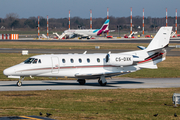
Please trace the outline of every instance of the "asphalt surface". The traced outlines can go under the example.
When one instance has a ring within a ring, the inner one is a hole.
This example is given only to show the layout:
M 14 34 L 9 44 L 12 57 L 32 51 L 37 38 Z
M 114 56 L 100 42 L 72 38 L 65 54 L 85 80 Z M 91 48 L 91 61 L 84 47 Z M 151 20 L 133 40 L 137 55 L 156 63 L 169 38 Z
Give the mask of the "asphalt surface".
M 44 54 L 61 54 L 76 53 L 81 54 L 85 52 L 83 51 L 87 51 L 87 54 L 92 53 L 108 53 L 110 51 L 113 53 L 118 53 L 130 51 L 134 51 L 132 50 L 111 50 L 95 49 L 88 50 L 74 49 L 20 49 L 4 48 L 0 48 L 0 53 L 22 53 L 23 50 L 28 50 L 28 53 Z M 180 56 L 180 51 L 168 51 L 167 54 L 167 56 Z
M 0 120 L 54 120 L 56 119 L 51 119 L 46 117 L 34 116 L 12 116 L 8 117 L 0 117 Z
M 23 80 L 21 88 L 16 85 L 17 81 L 1 81 L 0 84 L 0 91 L 22 91 L 41 90 L 73 90 L 92 89 L 128 89 L 147 88 L 173 88 L 180 87 L 180 78 L 142 78 L 138 79 L 134 78 L 115 78 L 111 79 L 107 79 L 107 85 L 105 86 L 100 86 L 98 82 L 98 80 L 86 80 L 86 84 L 84 85 L 79 85 L 79 83 L 75 80 L 53 80 L 48 81 L 46 80 L 40 81 L 32 80 L 24 81 Z
M 104 38 L 99 39 L 95 39 L 85 40 L 87 39 L 80 40 L 76 39 L 56 40 L 34 40 L 31 38 L 22 38 L 19 40 L 0 40 L 1 43 L 1 41 L 4 42 L 87 42 L 104 43 L 151 43 L 149 42 L 153 39 L 149 38 L 143 38 L 129 39 L 130 38 L 123 39 L 125 38 L 117 39 L 102 39 Z M 59 54 L 76 53 L 82 53 L 86 50 L 72 49 L 74 50 L 68 49 L 70 50 L 66 49 L 20 49 L 4 48 L 0 48 L 0 53 L 22 53 L 22 50 L 28 50 L 29 53 L 46 54 Z M 119 53 L 128 51 L 132 51 L 131 49 L 127 50 L 110 50 L 95 49 L 93 49 L 95 50 L 88 50 L 87 49 L 87 53 L 108 53 L 110 51 L 113 53 Z M 180 52 L 178 51 L 168 51 L 167 56 L 180 56 Z M 170 41 L 170 43 L 180 43 L 180 38 L 172 38 Z
M 6 42 L 4 41 L 9 42 L 86 42 L 101 43 L 151 43 L 149 42 L 153 39 L 151 38 L 127 38 L 115 39 L 99 38 L 87 40 L 88 39 L 81 39 L 83 40 L 75 39 L 66 39 L 60 40 L 56 39 L 48 40 L 35 40 L 32 38 L 21 38 L 18 40 L 0 40 L 1 41 Z M 180 38 L 171 38 L 170 41 L 170 43 L 180 43 Z

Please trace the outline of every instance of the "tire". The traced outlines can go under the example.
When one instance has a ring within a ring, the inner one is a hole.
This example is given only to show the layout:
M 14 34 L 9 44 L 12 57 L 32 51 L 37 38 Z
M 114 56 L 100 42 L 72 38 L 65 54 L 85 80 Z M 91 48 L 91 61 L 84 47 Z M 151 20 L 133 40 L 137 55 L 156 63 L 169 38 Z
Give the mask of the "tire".
M 80 85 L 84 85 L 86 83 L 85 79 L 80 79 L 76 80 L 78 81 Z
M 106 86 L 107 82 L 103 83 L 102 84 L 102 80 L 98 80 L 98 83 L 102 86 Z
M 17 84 L 18 87 L 21 87 L 22 84 L 23 83 L 18 81 Z

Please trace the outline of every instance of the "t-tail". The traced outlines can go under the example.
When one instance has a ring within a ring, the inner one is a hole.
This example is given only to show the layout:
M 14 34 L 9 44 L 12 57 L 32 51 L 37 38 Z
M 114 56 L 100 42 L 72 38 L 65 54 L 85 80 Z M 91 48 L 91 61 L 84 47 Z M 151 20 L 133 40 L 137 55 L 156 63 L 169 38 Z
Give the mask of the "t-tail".
M 161 27 L 155 36 L 146 49 L 148 51 L 150 51 L 164 48 L 164 47 L 168 46 L 170 40 L 171 30 L 172 32 L 172 27 Z
M 109 32 L 109 20 L 108 18 L 99 30 L 97 34 L 98 35 L 102 35 L 100 34 L 105 33 Z
M 155 36 L 150 43 L 146 49 L 143 50 L 145 51 L 147 55 L 148 54 L 146 58 L 142 61 L 138 62 L 138 67 L 142 68 L 146 68 L 157 69 L 157 65 L 156 64 L 160 62 L 165 60 L 166 58 L 166 54 L 167 52 L 165 48 L 168 47 L 169 41 L 170 41 L 170 37 L 172 29 L 172 27 L 161 27 Z

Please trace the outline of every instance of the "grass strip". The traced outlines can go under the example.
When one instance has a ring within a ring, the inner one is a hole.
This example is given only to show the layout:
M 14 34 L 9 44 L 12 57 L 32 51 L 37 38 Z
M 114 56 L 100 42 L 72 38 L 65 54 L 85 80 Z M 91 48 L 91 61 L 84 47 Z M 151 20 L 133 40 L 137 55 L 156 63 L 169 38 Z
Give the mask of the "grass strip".
M 137 120 L 152 119 L 164 120 L 175 119 L 180 119 L 180 114 L 179 107 L 174 108 L 172 102 L 172 96 L 174 92 L 180 92 L 180 88 L 160 88 L 158 89 L 127 89 L 105 90 L 66 90 L 58 91 L 54 90 L 38 91 L 22 91 L 0 92 L 0 116 L 15 116 L 34 115 L 39 116 L 39 112 L 43 112 L 43 118 L 47 112 L 52 114 L 51 118 L 59 120 L 62 119 L 106 119 L 120 119 L 124 120 L 131 119 L 139 119 Z M 177 118 L 173 117 L 175 112 L 178 116 Z M 157 117 L 152 116 L 158 113 Z

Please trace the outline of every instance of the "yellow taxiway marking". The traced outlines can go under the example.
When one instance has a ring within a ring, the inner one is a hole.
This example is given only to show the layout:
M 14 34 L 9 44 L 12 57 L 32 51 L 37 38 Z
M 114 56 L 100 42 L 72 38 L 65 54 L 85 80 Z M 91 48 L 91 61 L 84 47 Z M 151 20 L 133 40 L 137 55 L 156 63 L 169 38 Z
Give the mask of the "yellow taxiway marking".
M 26 120 L 42 120 L 44 119 L 32 118 L 34 117 L 22 116 L 18 116 L 24 118 L 29 118 L 27 119 L 23 119 Z M 22 119 L 21 118 L 21 120 L 22 120 Z

